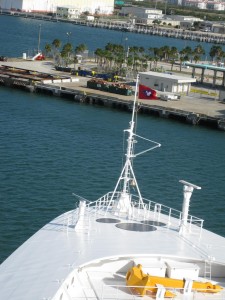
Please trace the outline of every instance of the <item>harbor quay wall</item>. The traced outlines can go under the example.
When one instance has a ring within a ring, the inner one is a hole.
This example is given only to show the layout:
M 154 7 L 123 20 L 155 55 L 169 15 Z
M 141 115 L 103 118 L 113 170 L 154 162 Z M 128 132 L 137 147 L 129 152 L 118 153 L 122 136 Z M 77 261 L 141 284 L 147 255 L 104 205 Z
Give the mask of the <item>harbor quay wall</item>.
M 162 27 L 158 26 L 156 27 L 143 24 L 130 25 L 129 21 L 119 20 L 111 20 L 107 18 L 103 19 L 96 19 L 91 21 L 84 19 L 69 19 L 56 17 L 43 14 L 24 12 L 14 11 L 0 10 L 0 14 L 6 15 L 14 17 L 18 17 L 34 19 L 47 21 L 52 22 L 60 22 L 69 23 L 75 25 L 93 27 L 121 31 L 152 35 L 188 40 L 199 42 L 204 42 L 220 44 L 225 44 L 225 38 L 223 34 L 211 32 L 193 31 L 168 27 Z
M 123 96 L 120 95 L 112 96 L 107 93 L 96 91 L 96 89 L 94 93 L 87 89 L 79 90 L 72 89 L 55 86 L 49 86 L 37 85 L 34 90 L 39 93 L 45 93 L 49 95 L 56 96 L 64 98 L 69 99 L 76 102 L 94 105 L 98 105 L 121 110 L 126 111 L 132 111 L 133 103 L 133 96 Z M 193 125 L 201 125 L 221 130 L 225 130 L 225 119 L 211 116 L 204 115 L 206 114 L 196 113 L 183 109 L 179 109 L 171 107 L 167 107 L 162 104 L 165 101 L 160 101 L 161 105 L 157 105 L 157 101 L 146 100 L 144 101 L 138 100 L 138 112 L 142 114 L 150 115 L 179 121 Z M 128 99 L 123 99 L 125 97 Z
M 63 78 L 65 77 L 50 80 L 36 81 L 32 81 L 31 79 L 12 77 L 0 73 L 0 85 L 12 88 L 25 90 L 30 92 L 46 94 L 51 96 L 65 98 L 80 103 L 94 105 L 98 105 L 130 112 L 133 104 L 133 96 L 120 95 L 92 89 L 86 87 L 87 78 Z M 198 99 L 191 98 L 187 100 L 181 98 L 181 100 L 175 101 L 149 100 L 138 100 L 138 109 L 139 113 L 159 117 L 176 120 L 182 122 L 194 125 L 200 125 L 222 130 L 225 130 L 225 104 L 218 103 L 212 99 L 206 102 L 204 99 L 199 99 L 199 103 L 197 105 Z M 215 111 L 223 111 L 223 114 L 217 115 Z M 214 105 L 213 110 L 209 105 Z
M 0 85 L 4 85 L 13 88 L 22 89 L 31 92 L 45 94 L 56 97 L 60 97 L 72 101 L 85 104 L 103 106 L 110 108 L 117 109 L 129 112 L 132 110 L 133 100 L 133 96 L 128 96 L 116 95 L 90 89 L 83 87 L 66 87 L 58 84 L 58 82 L 54 83 L 40 83 L 30 84 L 26 81 L 19 79 L 7 80 L 6 84 L 2 81 L 2 77 L 0 77 Z M 176 104 L 182 100 L 177 101 L 143 100 L 138 100 L 138 111 L 139 113 L 158 117 L 170 119 L 194 125 L 200 125 L 222 130 L 225 130 L 225 118 L 216 116 L 209 116 L 204 113 L 196 112 L 193 107 L 192 111 L 186 107 L 185 103 L 178 108 Z

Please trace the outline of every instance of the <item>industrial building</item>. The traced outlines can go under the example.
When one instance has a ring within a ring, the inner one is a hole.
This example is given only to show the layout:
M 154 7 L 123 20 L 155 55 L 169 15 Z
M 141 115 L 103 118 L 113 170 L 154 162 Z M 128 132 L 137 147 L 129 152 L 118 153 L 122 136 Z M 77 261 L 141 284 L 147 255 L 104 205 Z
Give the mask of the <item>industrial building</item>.
M 57 6 L 57 10 L 56 13 L 57 17 L 72 19 L 76 19 L 79 18 L 80 14 L 80 13 L 79 9 L 78 9 L 71 7 L 61 7 Z
M 204 9 L 218 11 L 224 11 L 225 9 L 225 5 L 224 1 L 208 0 L 171 0 L 167 0 L 169 5 L 170 4 L 175 5 L 179 5 L 191 7 L 196 7 L 199 9 Z
M 114 0 L 97 0 L 99 1 L 91 0 L 81 0 L 83 1 L 77 0 L 43 0 L 39 1 L 33 0 L 14 0 L 8 1 L 4 0 L 0 0 L 0 8 L 4 10 L 15 10 L 29 12 L 55 13 L 56 13 L 57 7 L 65 7 L 69 6 L 79 10 L 80 13 L 87 12 L 90 14 L 101 14 L 99 15 L 106 14 L 104 15 L 112 14 L 114 9 Z
M 150 72 L 140 72 L 140 84 L 141 84 L 156 90 L 159 91 L 173 93 L 182 93 L 186 94 L 190 91 L 191 83 L 197 82 L 195 78 L 192 78 L 183 76 L 175 75 L 168 73 L 153 72 L 149 71 Z
M 159 20 L 163 19 L 164 15 L 162 14 L 162 10 L 157 9 L 153 8 L 148 8 L 133 6 L 125 6 L 121 8 L 120 13 L 122 15 L 128 15 L 136 20 L 136 23 L 141 23 L 150 24 L 155 20 Z

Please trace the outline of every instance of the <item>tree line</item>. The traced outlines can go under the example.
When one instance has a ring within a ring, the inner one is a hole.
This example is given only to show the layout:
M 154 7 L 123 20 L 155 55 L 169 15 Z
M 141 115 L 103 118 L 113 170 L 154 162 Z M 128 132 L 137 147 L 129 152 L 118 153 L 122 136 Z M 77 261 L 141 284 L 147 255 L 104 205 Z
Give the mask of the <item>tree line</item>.
M 47 43 L 45 46 L 45 50 L 46 56 L 48 56 L 53 57 L 56 65 L 61 66 L 67 66 L 72 63 L 77 63 L 78 61 L 77 55 L 84 53 L 85 50 L 87 50 L 87 46 L 84 44 L 79 44 L 79 45 L 75 47 L 69 42 L 63 45 L 59 39 L 54 39 L 52 43 L 51 44 Z
M 96 49 L 95 53 L 96 59 L 97 64 L 103 69 L 107 71 L 111 70 L 116 71 L 120 71 L 120 73 L 128 72 L 126 70 L 136 71 L 136 72 L 140 71 L 157 70 L 157 63 L 163 61 L 167 63 L 171 64 L 171 69 L 172 71 L 175 63 L 179 63 L 181 72 L 182 65 L 187 61 L 189 61 L 197 63 L 202 60 L 204 55 L 205 55 L 205 51 L 201 44 L 198 44 L 194 49 L 189 46 L 184 47 L 183 49 L 179 50 L 175 47 L 166 45 L 162 47 L 151 47 L 147 49 L 143 47 L 132 46 L 127 48 L 116 44 L 108 43 L 103 49 L 101 48 Z M 212 61 L 218 62 L 223 60 L 225 57 L 225 53 L 220 45 L 213 45 L 210 50 L 209 55 Z
M 189 61 L 197 63 L 202 60 L 205 54 L 205 50 L 201 44 L 199 44 L 193 48 L 186 46 L 183 49 L 179 50 L 174 46 L 170 46 L 166 45 L 162 47 L 151 47 L 147 49 L 143 47 L 133 46 L 127 47 L 120 44 L 109 43 L 103 48 L 98 48 L 94 51 L 96 64 L 99 70 L 103 70 L 107 72 L 116 72 L 122 76 L 128 70 L 137 72 L 140 71 L 157 70 L 157 63 L 162 61 L 171 64 L 171 69 L 172 71 L 175 63 L 179 63 L 181 72 L 182 65 L 187 61 Z M 75 47 L 69 42 L 63 45 L 59 39 L 55 39 L 51 44 L 46 44 L 45 49 L 46 55 L 52 56 L 54 58 L 56 65 L 67 66 L 72 63 L 77 63 L 77 56 L 78 54 L 82 55 L 87 48 L 86 44 L 81 44 Z M 213 45 L 208 53 L 212 61 L 217 63 L 223 61 L 225 57 L 225 53 L 220 45 Z

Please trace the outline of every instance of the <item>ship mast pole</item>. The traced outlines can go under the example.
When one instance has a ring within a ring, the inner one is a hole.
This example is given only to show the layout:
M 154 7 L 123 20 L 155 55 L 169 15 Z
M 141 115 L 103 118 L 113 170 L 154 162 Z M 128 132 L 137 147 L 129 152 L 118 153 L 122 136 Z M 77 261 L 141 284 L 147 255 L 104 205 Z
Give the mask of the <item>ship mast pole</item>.
M 123 193 L 127 193 L 128 191 L 130 176 L 129 178 L 131 165 L 131 160 L 134 156 L 133 151 L 134 137 L 133 139 L 134 133 L 134 124 L 135 124 L 134 120 L 136 107 L 137 99 L 137 92 L 138 88 L 139 76 L 137 76 L 136 84 L 134 101 L 132 113 L 132 118 L 130 122 L 130 129 L 126 130 L 129 132 L 127 149 L 126 158 L 125 168 L 124 173 L 123 192 Z
M 159 143 L 152 141 L 137 135 L 134 133 L 135 123 L 135 117 L 137 106 L 137 97 L 139 81 L 139 74 L 137 77 L 134 98 L 132 112 L 132 117 L 129 123 L 129 129 L 123 130 L 128 132 L 127 146 L 127 150 L 125 155 L 126 157 L 125 163 L 123 167 L 119 178 L 112 194 L 110 197 L 106 212 L 107 213 L 113 202 L 113 209 L 117 215 L 121 213 L 125 214 L 130 215 L 132 208 L 132 196 L 130 192 L 130 186 L 135 186 L 138 195 L 139 203 L 138 202 L 139 207 L 144 204 L 138 185 L 133 169 L 132 163 L 134 158 L 139 155 L 154 149 L 161 146 Z M 147 149 L 138 153 L 134 154 L 134 143 L 137 141 L 133 139 L 136 136 L 142 139 L 146 140 L 154 144 L 154 146 Z M 118 189 L 121 182 L 121 190 Z

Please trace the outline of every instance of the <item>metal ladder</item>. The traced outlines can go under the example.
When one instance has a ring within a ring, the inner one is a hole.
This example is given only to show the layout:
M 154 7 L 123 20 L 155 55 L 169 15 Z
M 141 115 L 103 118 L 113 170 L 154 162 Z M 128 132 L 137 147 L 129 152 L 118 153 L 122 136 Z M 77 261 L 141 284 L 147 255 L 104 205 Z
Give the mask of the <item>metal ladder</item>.
M 209 259 L 210 260 L 205 260 L 205 265 L 204 274 L 204 278 L 207 279 L 211 280 L 211 260 Z

